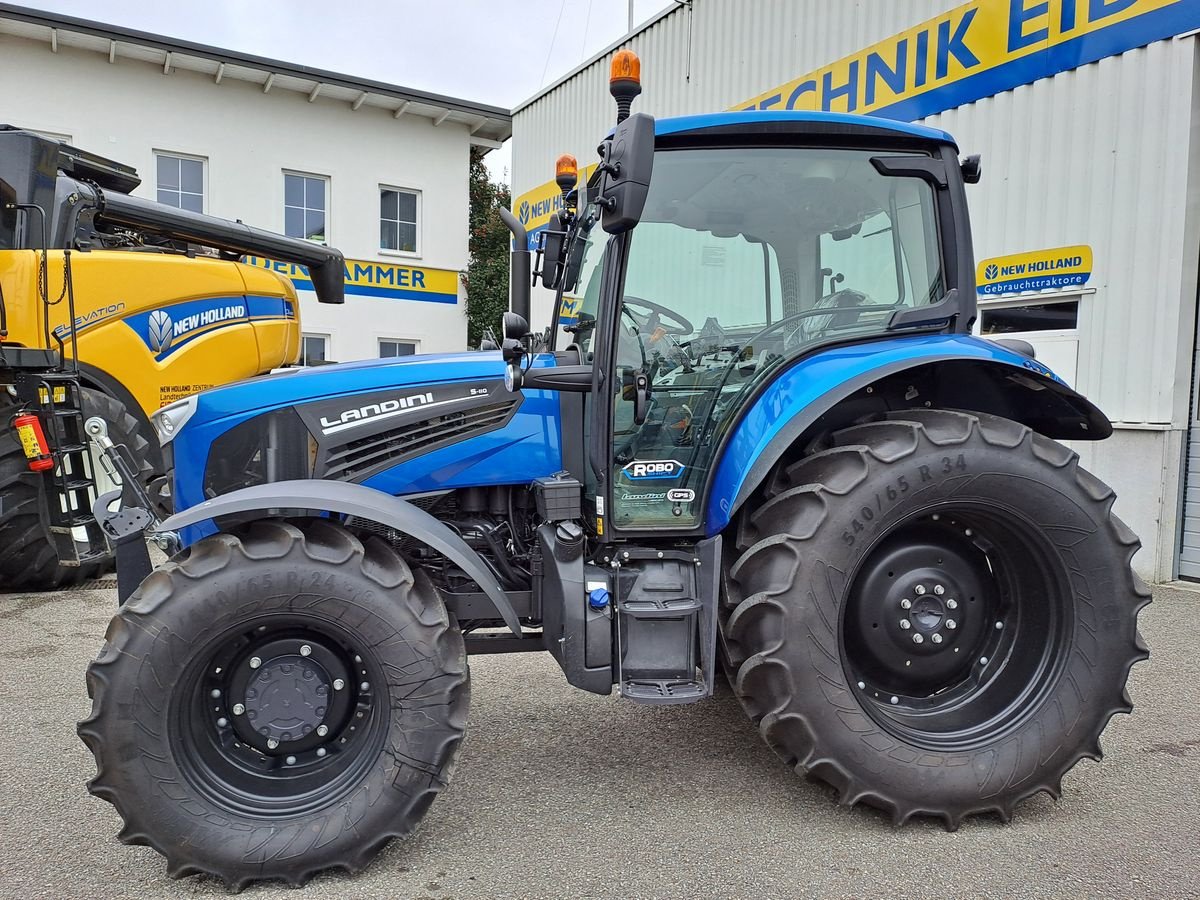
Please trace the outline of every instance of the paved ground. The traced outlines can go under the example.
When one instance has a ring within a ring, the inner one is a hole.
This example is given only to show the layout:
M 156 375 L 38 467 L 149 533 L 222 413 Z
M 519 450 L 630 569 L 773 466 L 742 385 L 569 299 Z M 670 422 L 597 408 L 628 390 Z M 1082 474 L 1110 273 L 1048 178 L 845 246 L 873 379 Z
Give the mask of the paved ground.
M 928 822 L 896 830 L 871 811 L 839 809 L 825 788 L 796 777 L 764 747 L 727 690 L 715 700 L 693 707 L 649 709 L 572 691 L 544 656 L 476 658 L 473 662 L 473 703 L 467 743 L 451 789 L 437 800 L 419 833 L 406 843 L 394 843 L 358 878 L 322 875 L 301 894 L 273 885 L 251 888 L 245 897 L 431 897 L 981 896 L 1200 896 L 1200 595 L 1161 587 L 1141 622 L 1154 656 L 1135 670 L 1131 687 L 1136 713 L 1116 718 L 1105 734 L 1103 763 L 1082 762 L 1067 778 L 1059 805 L 1042 796 L 1026 803 L 1010 825 L 975 819 L 953 835 Z M 211 880 L 169 881 L 157 853 L 117 843 L 118 818 L 109 805 L 88 796 L 82 784 L 93 773 L 92 760 L 74 734 L 75 721 L 87 712 L 82 670 L 98 648 L 114 602 L 113 592 L 96 590 L 45 596 L 0 595 L 0 785 L 5 793 L 0 831 L 0 897 L 211 897 L 225 892 Z

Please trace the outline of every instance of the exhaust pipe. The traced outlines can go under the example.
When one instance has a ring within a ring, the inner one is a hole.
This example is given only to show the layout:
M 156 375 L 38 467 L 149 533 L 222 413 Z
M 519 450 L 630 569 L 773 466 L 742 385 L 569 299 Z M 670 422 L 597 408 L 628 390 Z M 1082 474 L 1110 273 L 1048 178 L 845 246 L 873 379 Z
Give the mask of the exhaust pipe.
M 302 265 L 307 268 L 319 302 L 337 304 L 344 303 L 344 258 L 340 251 L 301 239 L 289 237 L 236 222 L 173 207 L 125 194 L 103 192 L 100 188 L 77 182 L 77 189 L 95 204 L 97 224 L 126 226 L 176 240 L 198 244 L 233 253 L 261 255 L 275 260 Z
M 510 255 L 510 309 L 528 322 L 531 314 L 531 255 L 528 249 L 527 230 L 508 209 L 502 207 L 498 210 L 505 225 L 513 235 L 514 247 Z

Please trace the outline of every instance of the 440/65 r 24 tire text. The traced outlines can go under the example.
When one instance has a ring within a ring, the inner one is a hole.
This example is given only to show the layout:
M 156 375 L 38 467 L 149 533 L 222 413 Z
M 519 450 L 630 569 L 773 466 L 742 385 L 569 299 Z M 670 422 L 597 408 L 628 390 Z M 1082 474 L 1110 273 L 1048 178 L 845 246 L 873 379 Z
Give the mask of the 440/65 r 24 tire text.
M 970 814 L 992 811 L 1008 820 L 1016 803 L 1042 790 L 1058 797 L 1063 776 L 1081 757 L 1100 758 L 1099 735 L 1113 714 L 1132 709 L 1124 686 L 1132 664 L 1148 655 L 1137 629 L 1137 616 L 1150 594 L 1129 567 L 1139 541 L 1112 513 L 1113 491 L 1080 468 L 1075 453 L 1017 423 L 996 417 L 937 410 L 911 410 L 837 432 L 831 447 L 778 470 L 742 516 L 727 580 L 722 626 L 725 659 L 738 697 L 766 740 L 785 760 L 834 786 L 843 804 L 866 803 L 888 811 L 898 824 L 917 814 L 939 817 L 951 830 Z
M 166 856 L 171 876 L 210 873 L 238 890 L 256 879 L 281 879 L 298 886 L 322 868 L 361 869 L 390 838 L 410 833 L 449 778 L 464 733 L 469 697 L 469 678 L 463 636 L 423 572 L 413 572 L 390 546 L 378 538 L 361 539 L 337 524 L 319 520 L 305 523 L 261 522 L 240 535 L 224 533 L 205 538 L 150 575 L 112 621 L 102 651 L 87 671 L 93 712 L 77 729 L 98 763 L 90 792 L 114 804 L 125 823 L 121 841 L 152 846 Z

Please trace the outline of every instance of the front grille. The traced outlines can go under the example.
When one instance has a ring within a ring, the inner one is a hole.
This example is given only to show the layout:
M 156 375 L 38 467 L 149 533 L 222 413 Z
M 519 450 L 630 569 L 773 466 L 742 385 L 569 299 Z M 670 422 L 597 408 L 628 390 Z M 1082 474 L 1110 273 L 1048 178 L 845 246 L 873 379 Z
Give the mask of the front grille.
M 320 477 L 341 480 L 361 480 L 385 467 L 433 450 L 501 427 L 507 422 L 518 404 L 517 399 L 506 399 L 501 402 L 480 406 L 464 411 L 447 413 L 416 422 L 408 422 L 393 429 L 348 443 L 330 452 L 324 461 L 324 471 Z

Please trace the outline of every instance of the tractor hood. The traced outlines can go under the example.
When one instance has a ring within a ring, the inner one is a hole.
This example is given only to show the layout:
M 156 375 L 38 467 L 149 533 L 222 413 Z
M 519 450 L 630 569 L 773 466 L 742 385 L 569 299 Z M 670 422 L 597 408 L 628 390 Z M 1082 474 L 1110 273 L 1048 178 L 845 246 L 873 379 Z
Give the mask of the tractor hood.
M 385 359 L 372 359 L 322 366 L 291 369 L 209 390 L 200 394 L 192 423 L 209 422 L 232 415 L 243 415 L 352 394 L 367 393 L 395 388 L 416 387 L 465 381 L 503 380 L 505 367 L 499 351 L 419 355 Z

